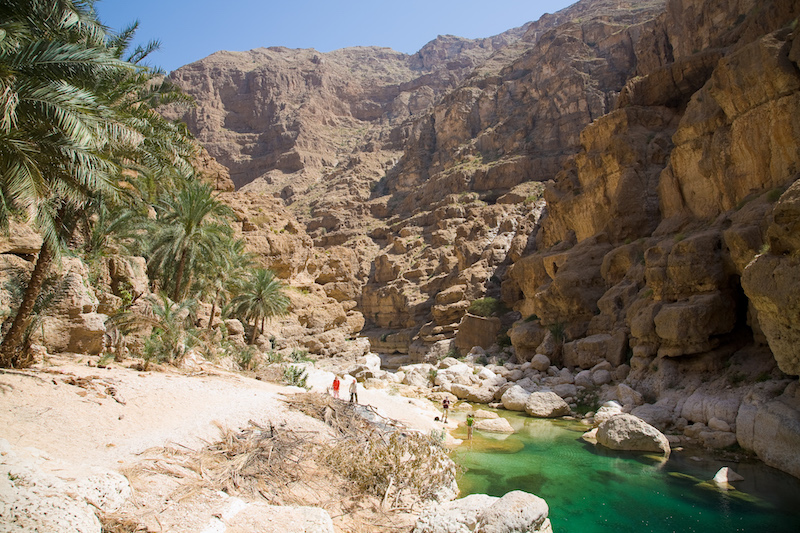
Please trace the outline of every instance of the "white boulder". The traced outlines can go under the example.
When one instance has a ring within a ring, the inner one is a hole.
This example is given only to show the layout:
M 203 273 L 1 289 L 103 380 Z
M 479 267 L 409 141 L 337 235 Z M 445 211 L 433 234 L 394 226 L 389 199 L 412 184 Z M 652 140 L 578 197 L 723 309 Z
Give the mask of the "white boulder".
M 594 422 L 596 426 L 598 426 L 613 417 L 623 412 L 622 408 L 618 402 L 614 401 L 607 401 L 597 411 L 594 416 Z
M 727 483 L 744 480 L 744 477 L 728 467 L 722 467 L 715 475 L 713 479 L 716 483 Z
M 599 425 L 597 435 L 597 443 L 613 450 L 660 452 L 666 455 L 670 454 L 670 446 L 666 436 L 657 429 L 636 416 L 623 413 L 612 417 Z
M 506 494 L 481 513 L 474 533 L 527 533 L 552 531 L 548 517 L 549 509 L 545 500 L 532 494 L 521 491 L 513 491 Z
M 553 392 L 546 391 L 544 392 L 537 392 L 531 393 L 526 402 L 525 411 L 531 416 L 542 418 L 551 418 L 564 416 L 570 413 L 569 405 L 559 396 Z
M 473 494 L 463 498 L 441 504 L 430 509 L 419 516 L 412 533 L 473 533 L 477 524 L 479 514 L 496 502 L 499 498 L 481 494 Z
M 525 411 L 525 406 L 531 393 L 518 385 L 514 385 L 503 394 L 500 401 L 502 402 L 505 409 L 512 411 Z

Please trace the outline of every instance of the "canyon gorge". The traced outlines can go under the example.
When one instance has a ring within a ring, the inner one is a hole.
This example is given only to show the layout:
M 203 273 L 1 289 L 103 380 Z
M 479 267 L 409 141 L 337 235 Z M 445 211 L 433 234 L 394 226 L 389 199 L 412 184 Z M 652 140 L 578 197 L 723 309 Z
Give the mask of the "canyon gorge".
M 163 115 L 184 121 L 204 149 L 196 164 L 236 215 L 236 232 L 261 262 L 292 287 L 290 313 L 269 323 L 270 349 L 302 348 L 312 354 L 356 358 L 370 351 L 381 354 L 386 367 L 435 362 L 449 355 L 464 356 L 478 348 L 483 356 L 523 364 L 545 355 L 553 366 L 579 372 L 607 366 L 635 398 L 623 404 L 664 432 L 690 434 L 708 447 L 738 446 L 773 466 L 800 478 L 800 108 L 800 5 L 790 0 L 645 0 L 582 0 L 566 9 L 491 38 L 473 40 L 442 35 L 411 56 L 375 46 L 323 52 L 277 48 L 217 53 L 172 72 L 169 77 L 197 102 L 193 108 L 168 107 Z M 122 288 L 139 296 L 151 293 L 143 258 L 116 257 L 92 280 L 79 258 L 65 258 L 62 269 L 70 284 L 69 296 L 43 323 L 42 341 L 49 351 L 98 353 L 102 349 L 105 317 L 122 302 Z M 26 227 L 12 224 L 10 237 L 0 239 L 0 273 L 29 272 L 42 240 Z M 468 312 L 481 299 L 498 302 L 490 317 Z M 201 322 L 224 329 L 221 315 L 207 304 Z M 600 390 L 601 399 L 619 399 L 618 388 Z

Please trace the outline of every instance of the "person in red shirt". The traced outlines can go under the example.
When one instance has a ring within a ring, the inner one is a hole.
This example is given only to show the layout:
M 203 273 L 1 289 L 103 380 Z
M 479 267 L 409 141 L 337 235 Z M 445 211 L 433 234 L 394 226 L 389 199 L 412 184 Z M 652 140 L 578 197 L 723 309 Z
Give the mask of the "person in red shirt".
M 337 399 L 339 398 L 340 381 L 338 376 L 335 376 L 333 382 L 333 397 Z

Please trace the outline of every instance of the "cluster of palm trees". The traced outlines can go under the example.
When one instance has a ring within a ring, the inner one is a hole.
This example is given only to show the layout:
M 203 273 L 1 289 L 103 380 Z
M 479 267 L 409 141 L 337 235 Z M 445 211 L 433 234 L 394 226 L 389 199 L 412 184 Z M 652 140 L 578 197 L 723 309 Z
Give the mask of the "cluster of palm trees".
M 155 110 L 164 104 L 191 104 L 190 100 L 162 72 L 145 64 L 146 58 L 160 46 L 155 41 L 131 50 L 137 23 L 115 34 L 99 22 L 91 0 L 3 0 L 0 4 L 0 231 L 7 229 L 10 220 L 16 218 L 31 223 L 42 235 L 43 243 L 13 320 L 5 324 L 0 352 L 0 367 L 19 367 L 29 362 L 26 346 L 33 311 L 51 267 L 80 231 L 86 256 L 102 256 L 110 250 L 135 251 L 147 257 L 150 277 L 162 292 L 161 305 L 181 306 L 198 297 L 212 302 L 212 312 L 233 298 L 231 310 L 254 324 L 253 339 L 263 318 L 284 312 L 289 304 L 282 285 L 267 269 L 252 270 L 252 259 L 230 229 L 231 211 L 216 198 L 211 189 L 196 180 L 191 163 L 197 148 L 184 126 L 167 120 Z

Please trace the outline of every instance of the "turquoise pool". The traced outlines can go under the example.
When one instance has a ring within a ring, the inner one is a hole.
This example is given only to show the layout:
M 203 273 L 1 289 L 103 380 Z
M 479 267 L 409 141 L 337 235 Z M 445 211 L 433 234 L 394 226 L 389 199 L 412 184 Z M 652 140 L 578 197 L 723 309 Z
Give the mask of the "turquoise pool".
M 533 419 L 523 415 L 500 411 L 518 432 L 507 437 L 490 435 L 476 431 L 473 440 L 458 447 L 453 454 L 454 460 L 466 470 L 459 481 L 462 496 L 474 493 L 484 493 L 500 497 L 510 490 L 524 490 L 545 498 L 550 508 L 550 517 L 555 533 L 637 533 L 744 532 L 795 533 L 800 531 L 800 480 L 759 463 L 726 463 L 682 452 L 674 452 L 666 463 L 651 455 L 616 452 L 584 443 L 580 438 L 586 427 L 574 422 Z M 709 481 L 721 466 L 729 466 L 745 477 L 745 481 L 735 483 L 736 491 L 723 491 Z M 453 435 L 464 439 L 467 431 L 463 427 Z

